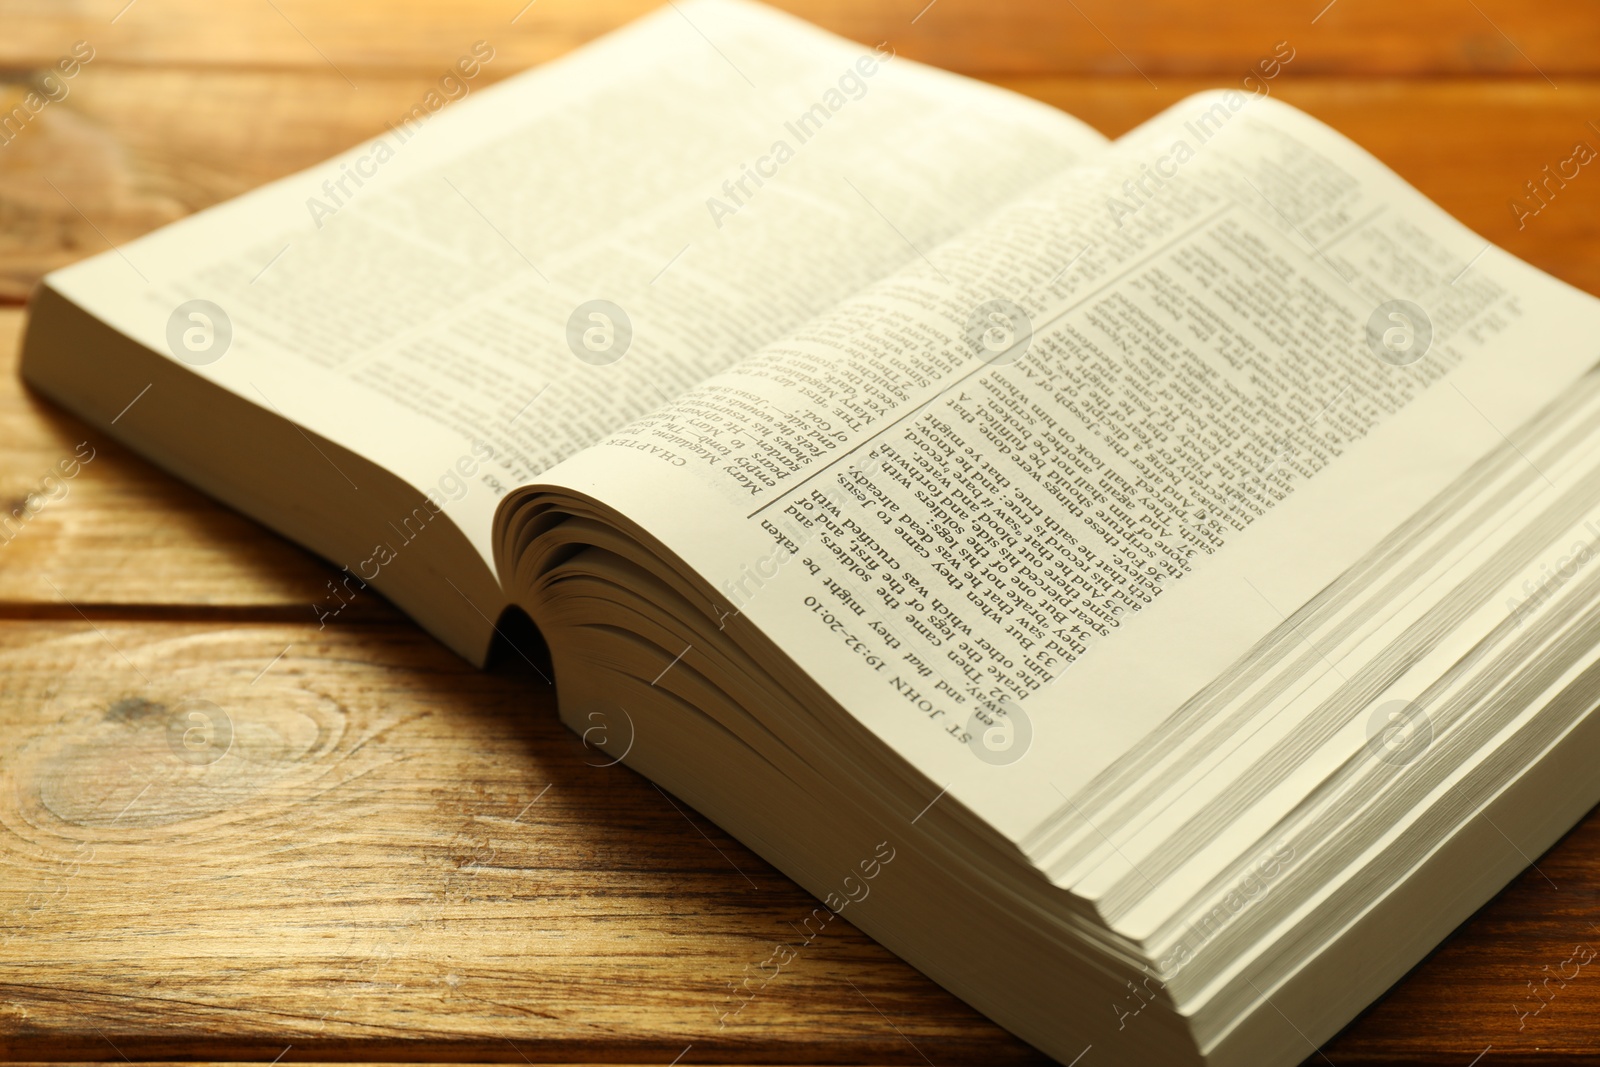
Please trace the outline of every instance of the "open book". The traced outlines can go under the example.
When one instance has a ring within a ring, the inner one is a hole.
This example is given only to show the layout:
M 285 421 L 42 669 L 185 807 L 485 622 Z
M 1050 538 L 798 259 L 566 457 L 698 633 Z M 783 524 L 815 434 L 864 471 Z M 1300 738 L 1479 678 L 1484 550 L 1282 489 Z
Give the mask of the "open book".
M 1063 1062 L 1260 1065 L 1297 1063 L 1374 998 L 1596 802 L 1600 549 L 1600 304 L 1479 239 L 1337 133 L 1267 96 L 1229 90 L 1194 96 L 1114 142 L 1051 108 L 733 0 L 683 0 L 566 58 L 488 89 L 472 89 L 493 48 L 464 43 L 456 74 L 367 145 L 48 277 L 34 297 L 23 357 L 26 380 L 104 431 L 344 568 L 309 615 L 329 627 L 359 589 L 375 587 L 468 660 L 484 662 L 506 611 L 524 609 L 547 640 L 563 721 L 710 816 L 843 915 L 983 1012 Z M 736 990 L 742 1003 L 772 976 L 771 960 Z

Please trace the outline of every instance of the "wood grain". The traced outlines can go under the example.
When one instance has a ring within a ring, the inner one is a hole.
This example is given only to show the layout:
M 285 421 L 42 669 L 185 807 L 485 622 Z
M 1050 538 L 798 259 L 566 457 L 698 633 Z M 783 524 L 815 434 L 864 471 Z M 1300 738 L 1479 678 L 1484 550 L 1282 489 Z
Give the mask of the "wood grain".
M 169 477 L 24 389 L 16 370 L 23 315 L 21 309 L 0 309 L 0 610 L 6 617 L 89 618 L 169 615 L 309 621 L 337 570 Z M 375 594 L 354 599 L 347 610 L 359 618 L 395 621 L 399 615 Z
M 232 1060 L 441 1062 L 1030 1063 L 1040 1058 L 840 921 L 726 1028 L 728 986 L 793 935 L 813 901 L 724 834 L 623 768 L 605 768 L 555 721 L 549 692 L 529 671 L 472 672 L 371 596 L 323 631 L 306 622 L 332 568 L 186 488 L 22 390 L 13 369 L 23 311 L 0 308 L 0 505 L 36 510 L 0 548 L 0 1063 Z M 1520 230 L 1506 202 L 1577 140 L 1600 141 L 1600 20 L 1585 0 L 1521 6 L 1498 0 L 1198 5 L 1172 0 L 987 3 L 980 0 L 780 4 L 859 41 L 891 40 L 900 54 L 982 76 L 1065 109 L 1115 136 L 1197 89 L 1236 83 L 1282 39 L 1296 50 L 1274 93 L 1335 125 L 1486 237 L 1589 292 L 1600 292 L 1600 180 L 1586 171 Z M 42 273 L 314 163 L 385 126 L 476 38 L 496 46 L 487 81 L 556 56 L 655 6 L 655 0 L 427 0 L 214 4 L 201 0 L 0 0 L 0 115 L 79 39 L 93 42 L 96 59 L 0 153 L 0 303 L 20 303 Z M 1430 1063 L 1569 1064 L 1600 1061 L 1600 962 L 1536 1000 L 1533 990 L 1581 945 L 1600 946 L 1600 817 L 1591 816 L 1308 1064 Z M 178 760 L 168 724 L 223 710 L 234 741 L 214 764 Z M 95 455 L 52 501 L 44 476 L 86 441 Z
M 1306 72 L 1414 75 L 1547 76 L 1560 85 L 1566 75 L 1594 72 L 1600 49 L 1600 25 L 1588 0 L 1556 0 L 1532 6 L 1503 0 L 1427 0 L 1385 4 L 1362 0 L 1238 0 L 1227 5 L 1170 0 L 994 3 L 974 0 L 779 0 L 774 4 L 848 38 L 873 43 L 888 39 L 902 55 L 966 73 L 1070 73 L 1103 76 L 1240 75 L 1282 39 L 1295 43 Z M 475 39 L 489 40 L 513 69 L 548 60 L 661 5 L 649 0 L 459 0 L 444 5 L 422 0 L 329 4 L 303 0 L 221 5 L 199 0 L 100 0 L 65 4 L 49 0 L 6 0 L 8 31 L 0 41 L 0 63 L 22 68 L 52 63 L 74 40 L 89 40 L 102 61 L 170 68 L 264 66 L 342 72 L 365 91 L 364 72 L 375 69 L 444 67 Z
M 729 988 L 795 933 L 816 902 L 705 820 L 680 809 L 647 781 L 583 746 L 557 722 L 549 689 L 531 672 L 477 673 L 409 626 L 232 625 L 0 622 L 0 730 L 9 742 L 0 781 L 0 1055 L 8 1059 L 228 1058 L 270 1060 L 292 1043 L 296 1059 L 625 1060 L 668 1062 L 692 1043 L 696 1059 L 922 1062 L 915 1046 L 994 1063 L 1040 1062 L 1034 1054 L 839 919 L 735 1017 Z M 175 756 L 196 708 L 214 723 L 203 764 Z
M 815 902 L 718 829 L 581 744 L 556 721 L 549 690 L 531 671 L 474 672 L 408 625 L 228 624 L 0 621 L 0 729 L 9 742 L 0 777 L 0 1061 L 208 1058 L 301 1061 L 662 1062 L 692 1047 L 694 1063 L 1032 1063 L 1043 1062 L 840 920 L 726 1026 L 730 984 L 784 943 Z M 1563 1063 L 1600 1043 L 1600 975 L 1579 973 L 1534 1016 L 1517 1017 L 1538 1004 L 1528 989 L 1582 944 L 1600 946 L 1594 886 L 1600 819 L 1590 817 L 1325 1052 L 1333 1064 L 1465 1063 L 1492 1044 L 1498 1063 Z M 199 764 L 175 759 L 174 734 L 200 708 L 232 738 L 222 758 Z

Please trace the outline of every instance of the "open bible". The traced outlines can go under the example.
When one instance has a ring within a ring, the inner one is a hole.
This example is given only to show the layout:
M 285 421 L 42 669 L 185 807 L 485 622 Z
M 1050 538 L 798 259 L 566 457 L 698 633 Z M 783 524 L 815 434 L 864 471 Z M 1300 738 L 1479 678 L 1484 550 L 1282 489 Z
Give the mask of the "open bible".
M 346 154 L 48 276 L 33 298 L 22 365 L 27 381 L 87 421 L 343 569 L 310 613 L 328 627 L 357 590 L 376 588 L 462 656 L 482 664 L 508 611 L 525 610 L 546 640 L 564 722 L 705 813 L 818 897 L 817 923 L 839 913 L 983 1012 L 1064 1063 L 1291 1064 L 1310 1054 L 1600 799 L 1600 567 L 1600 302 L 1491 247 L 1338 134 L 1262 92 L 1212 91 L 1186 100 L 1115 141 L 1037 102 L 847 41 L 740 0 L 683 0 L 546 67 L 475 89 L 493 47 L 464 42 L 458 67 L 381 135 Z M 747 974 L 719 1016 L 729 1026 L 782 961 Z

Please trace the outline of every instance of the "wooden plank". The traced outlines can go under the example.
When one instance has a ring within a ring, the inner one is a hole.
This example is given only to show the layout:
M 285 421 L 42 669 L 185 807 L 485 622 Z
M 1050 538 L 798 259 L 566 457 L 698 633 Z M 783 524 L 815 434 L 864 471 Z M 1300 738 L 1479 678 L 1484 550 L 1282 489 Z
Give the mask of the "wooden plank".
M 24 311 L 0 308 L 0 615 L 69 618 L 169 614 L 178 608 L 189 619 L 221 613 L 233 618 L 312 619 L 337 570 L 177 481 L 23 388 L 16 367 Z M 395 620 L 399 614 L 371 591 L 349 603 L 351 618 Z
M 1501 0 L 1429 0 L 1384 4 L 1345 0 L 1304 0 L 1288 5 L 1261 0 L 1197 7 L 1185 0 L 1083 0 L 1000 5 L 978 0 L 780 0 L 775 5 L 849 38 L 871 43 L 887 40 L 903 55 L 951 69 L 980 73 L 1069 73 L 1115 76 L 1240 75 L 1282 41 L 1291 42 L 1306 73 L 1544 75 L 1564 86 L 1564 76 L 1600 71 L 1600 24 L 1587 0 L 1556 0 L 1535 6 Z M 373 69 L 446 66 L 475 39 L 488 40 L 512 69 L 548 60 L 662 5 L 650 0 L 458 0 L 446 5 L 420 0 L 328 5 L 309 0 L 276 0 L 271 4 L 219 5 L 201 0 L 97 0 L 67 5 L 49 0 L 9 0 L 0 63 L 24 69 L 54 62 L 75 40 L 88 40 L 96 50 L 96 63 L 296 67 L 303 70 L 339 69 L 364 90 L 363 73 Z
M 0 775 L 0 1060 L 85 1059 L 207 1058 L 313 1060 L 668 1061 L 693 1044 L 694 1062 L 1038 1063 L 1042 1061 L 838 919 L 730 1020 L 731 988 L 786 943 L 816 902 L 722 832 L 623 767 L 609 767 L 556 722 L 550 690 L 527 669 L 477 673 L 407 625 L 217 625 L 0 621 L 0 734 L 10 741 Z M 1599 946 L 1600 816 L 1592 815 L 1326 1050 L 1335 1064 L 1464 1063 L 1491 1044 L 1500 1062 L 1563 1062 L 1600 1044 L 1600 964 L 1561 967 L 1582 946 Z M 195 709 L 221 724 L 225 713 L 230 748 L 212 763 L 180 760 L 172 735 Z M 1560 969 L 1569 978 L 1543 994 L 1544 1009 L 1527 986 Z
M 102 623 L 0 622 L 0 735 L 8 740 L 0 783 L 0 1059 L 228 1058 L 267 1061 L 293 1046 L 292 1060 L 670 1061 L 693 1045 L 692 1062 L 924 1062 L 1045 1062 L 837 917 L 804 947 L 798 931 L 817 902 L 708 822 L 578 740 L 556 721 L 550 689 L 530 671 L 477 673 L 411 627 Z M 731 991 L 783 944 L 798 952 L 741 1010 Z M 180 740 L 197 709 L 214 725 L 209 736 Z
M 168 71 L 109 67 L 92 72 L 63 103 L 46 107 L 0 155 L 0 300 L 21 301 L 42 273 L 319 161 L 383 129 L 429 88 L 431 73 L 394 73 L 368 79 L 356 93 L 331 71 Z M 1586 168 L 1520 229 L 1508 205 L 1543 168 L 1566 160 L 1580 139 L 1600 147 L 1600 79 L 1568 83 L 1558 91 L 1540 81 L 1358 80 L 1300 77 L 1291 68 L 1278 83 L 1275 94 L 1329 122 L 1367 148 L 1485 237 L 1581 288 L 1600 293 L 1600 180 Z M 1194 91 L 1223 84 L 1214 78 L 1166 78 L 1158 92 L 1138 78 L 1116 80 L 1052 76 L 999 79 L 1002 84 L 1049 102 L 1116 136 Z

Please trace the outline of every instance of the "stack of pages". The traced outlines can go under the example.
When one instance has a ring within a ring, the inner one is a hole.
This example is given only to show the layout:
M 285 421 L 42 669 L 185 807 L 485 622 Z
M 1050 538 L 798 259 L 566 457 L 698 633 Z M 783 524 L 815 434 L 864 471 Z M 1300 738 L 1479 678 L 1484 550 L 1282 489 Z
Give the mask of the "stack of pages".
M 1261 91 L 1219 90 L 1188 99 L 1114 142 L 1045 106 L 731 0 L 684 0 L 545 68 L 481 88 L 493 47 L 463 41 L 458 76 L 347 154 L 48 277 L 34 299 L 23 359 L 27 380 L 98 427 L 341 566 L 343 578 L 306 616 L 328 627 L 359 590 L 377 588 L 469 660 L 484 662 L 507 611 L 526 610 L 547 640 L 564 721 L 714 819 L 838 912 L 962 998 L 1064 1063 L 1290 1065 L 1310 1054 L 1582 815 L 1599 795 L 1600 567 L 1600 303 L 1488 245 L 1341 136 Z

